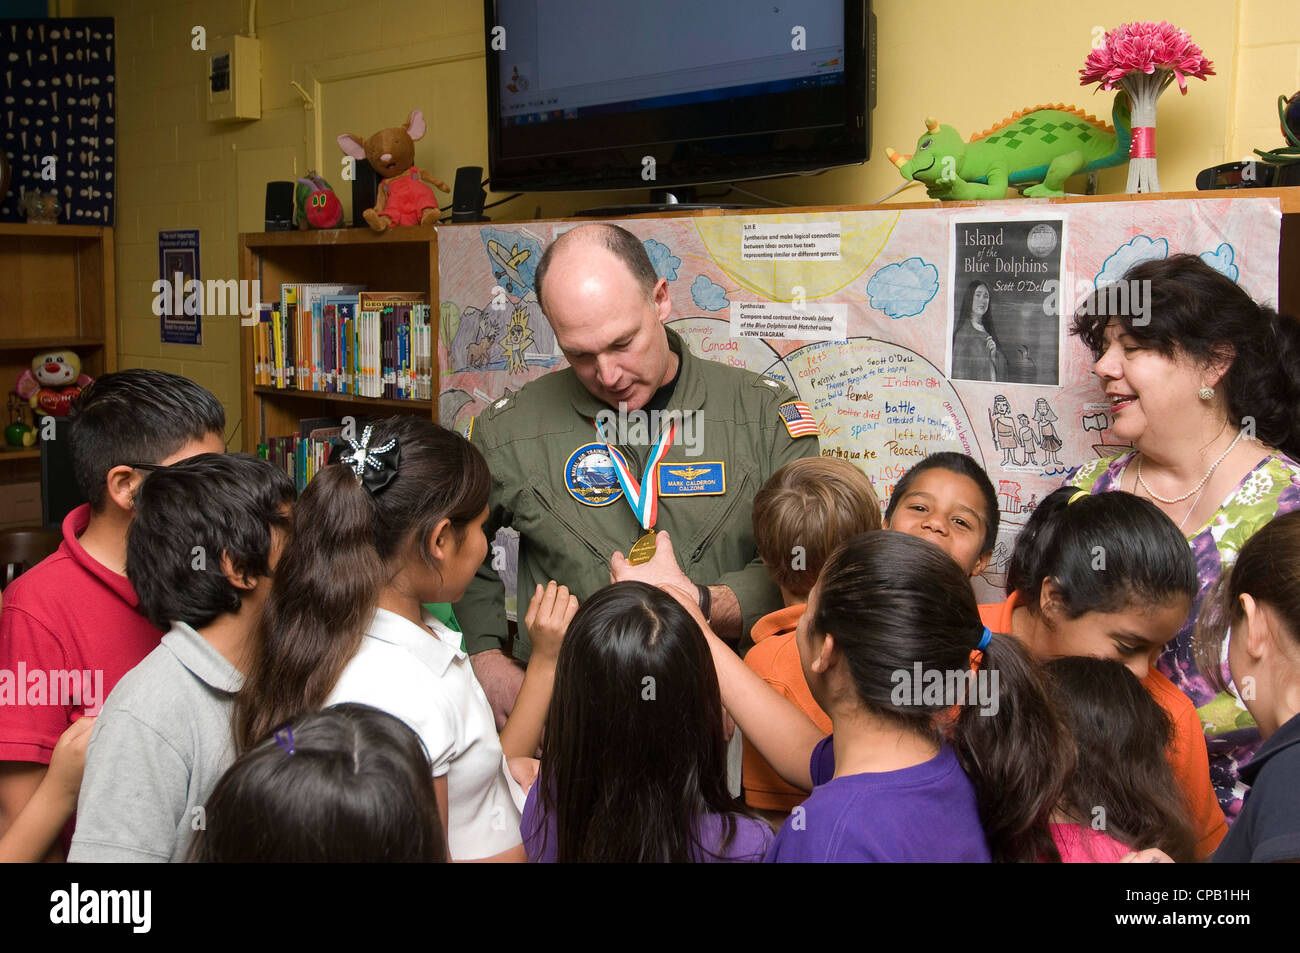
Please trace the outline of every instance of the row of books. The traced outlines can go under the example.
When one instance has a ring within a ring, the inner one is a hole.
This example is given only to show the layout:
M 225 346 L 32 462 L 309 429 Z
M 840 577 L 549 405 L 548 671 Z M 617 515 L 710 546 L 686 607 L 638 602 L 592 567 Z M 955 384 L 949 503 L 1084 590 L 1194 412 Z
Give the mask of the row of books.
M 433 397 L 433 329 L 427 293 L 419 292 L 372 292 L 359 285 L 314 283 L 281 285 L 279 301 L 258 304 L 256 325 L 252 327 L 255 383 L 278 388 L 398 399 L 429 400 Z
M 289 474 L 300 494 L 316 474 L 327 465 L 334 439 L 342 434 L 341 421 L 336 418 L 313 418 L 300 421 L 298 432 L 292 435 L 266 438 L 263 454 L 271 462 Z

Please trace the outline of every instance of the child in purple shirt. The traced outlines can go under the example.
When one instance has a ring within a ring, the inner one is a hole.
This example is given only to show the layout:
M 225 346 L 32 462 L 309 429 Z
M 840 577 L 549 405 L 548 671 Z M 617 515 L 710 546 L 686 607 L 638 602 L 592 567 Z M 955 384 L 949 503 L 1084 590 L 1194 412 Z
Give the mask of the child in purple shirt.
M 875 530 L 847 540 L 828 558 L 795 633 L 801 664 L 816 702 L 831 718 L 834 734 L 826 739 L 806 715 L 764 683 L 706 628 L 725 704 L 747 738 L 787 781 L 813 793 L 785 822 L 766 858 L 771 861 L 979 862 L 1059 860 L 1049 826 L 1071 764 L 1070 738 L 1047 694 L 1041 676 L 1015 640 L 984 628 L 966 573 L 943 549 L 902 533 Z M 674 593 L 689 612 L 690 593 Z
M 886 772 L 864 773 L 835 778 L 834 736 L 828 736 L 815 747 L 809 769 L 815 790 L 785 823 L 764 860 L 768 862 L 919 862 L 928 861 L 989 862 L 990 855 L 978 814 L 975 790 L 950 747 L 942 745 L 934 758 L 921 764 Z M 928 818 L 924 825 L 916 824 L 919 817 Z
M 520 828 L 529 862 L 760 862 L 774 835 L 763 821 L 737 812 L 726 786 L 726 743 L 722 705 L 709 648 L 698 625 L 672 596 L 643 582 L 620 582 L 597 592 L 583 604 L 569 625 L 558 656 L 539 773 L 525 804 Z

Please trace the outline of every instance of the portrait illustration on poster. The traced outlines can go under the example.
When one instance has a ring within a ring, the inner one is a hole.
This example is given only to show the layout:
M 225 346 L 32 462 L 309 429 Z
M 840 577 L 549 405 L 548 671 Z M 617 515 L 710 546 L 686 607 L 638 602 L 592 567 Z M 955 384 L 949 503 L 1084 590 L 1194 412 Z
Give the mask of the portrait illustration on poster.
M 955 219 L 952 223 L 948 374 L 949 379 L 1056 386 L 1060 381 L 1060 290 L 1065 237 L 1064 218 L 1032 220 L 970 221 Z

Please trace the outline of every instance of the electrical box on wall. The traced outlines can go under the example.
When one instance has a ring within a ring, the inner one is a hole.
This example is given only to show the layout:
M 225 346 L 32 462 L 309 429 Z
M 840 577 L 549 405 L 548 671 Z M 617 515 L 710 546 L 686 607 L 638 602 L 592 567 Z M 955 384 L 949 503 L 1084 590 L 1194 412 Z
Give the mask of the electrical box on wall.
M 260 93 L 261 73 L 261 43 L 259 39 L 240 35 L 208 41 L 207 117 L 208 121 L 229 121 L 261 119 L 261 97 Z

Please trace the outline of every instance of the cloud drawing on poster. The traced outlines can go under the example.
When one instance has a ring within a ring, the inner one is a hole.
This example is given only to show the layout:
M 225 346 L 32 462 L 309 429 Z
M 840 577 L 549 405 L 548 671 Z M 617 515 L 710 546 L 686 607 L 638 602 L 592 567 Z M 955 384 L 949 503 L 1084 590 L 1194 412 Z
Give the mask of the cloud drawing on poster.
M 1153 239 L 1144 235 L 1139 235 L 1119 248 L 1106 259 L 1094 282 L 1096 288 L 1119 281 L 1129 269 L 1143 262 L 1163 259 L 1169 256 L 1169 241 L 1163 238 Z
M 714 282 L 705 275 L 701 274 L 696 277 L 691 286 L 691 294 L 695 305 L 703 310 L 716 312 L 721 310 L 729 304 L 725 288 Z
M 668 246 L 654 239 L 649 239 L 642 242 L 658 276 L 674 282 L 677 278 L 677 269 L 681 264 L 681 259 L 673 255 Z
M 870 305 L 894 319 L 920 314 L 928 303 L 937 293 L 939 285 L 937 268 L 915 256 L 901 262 L 887 265 L 876 272 L 868 282 L 866 288 Z
M 1239 276 L 1239 268 L 1234 264 L 1235 254 L 1233 247 L 1227 243 L 1221 243 L 1215 251 L 1201 253 L 1199 257 L 1208 265 L 1236 282 Z

